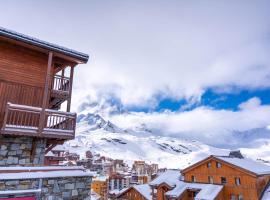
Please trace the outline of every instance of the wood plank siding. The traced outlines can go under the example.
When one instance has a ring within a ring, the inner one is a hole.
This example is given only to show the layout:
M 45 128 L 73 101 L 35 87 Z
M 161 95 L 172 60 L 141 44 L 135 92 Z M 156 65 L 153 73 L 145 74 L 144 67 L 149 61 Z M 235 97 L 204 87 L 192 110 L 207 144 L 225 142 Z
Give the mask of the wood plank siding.
M 37 107 L 42 107 L 43 92 L 45 82 L 47 59 L 47 55 L 29 50 L 23 47 L 11 44 L 6 42 L 0 41 L 0 107 L 0 123 L 3 124 L 4 112 L 8 101 L 15 104 L 26 105 Z

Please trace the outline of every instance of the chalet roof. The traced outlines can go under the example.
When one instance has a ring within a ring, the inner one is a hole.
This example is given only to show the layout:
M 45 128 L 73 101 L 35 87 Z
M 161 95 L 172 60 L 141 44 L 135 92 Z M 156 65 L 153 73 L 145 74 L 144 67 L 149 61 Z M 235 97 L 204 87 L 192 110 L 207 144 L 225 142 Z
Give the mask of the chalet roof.
M 164 183 L 170 186 L 170 187 L 174 187 L 181 178 L 181 175 L 179 170 L 168 170 L 163 173 L 159 175 L 159 176 L 149 183 L 149 185 L 153 186 L 157 186 Z
M 152 191 L 150 186 L 148 185 L 150 184 L 143 184 L 141 185 L 135 185 L 131 187 L 127 188 L 125 188 L 119 191 L 120 190 L 116 190 L 110 191 L 110 194 L 116 194 L 118 198 L 119 197 L 125 193 L 129 191 L 133 188 L 134 189 L 138 192 L 148 200 L 152 200 L 152 196 L 151 193 Z
M 189 189 L 190 190 L 199 190 L 198 194 L 196 195 L 196 199 L 199 200 L 213 200 L 216 198 L 223 188 L 223 185 L 208 184 L 198 183 L 189 183 L 182 181 L 178 181 L 176 186 L 174 189 L 167 192 L 166 191 L 166 196 L 175 197 L 179 197 L 185 191 Z
M 255 173 L 259 175 L 270 174 L 270 166 L 267 165 L 260 162 L 255 161 L 250 159 L 244 158 L 238 158 L 226 156 L 215 156 L 219 159 L 223 161 L 234 165 L 249 171 Z
M 68 177 L 91 177 L 94 175 L 90 172 L 86 171 L 83 167 L 79 166 L 69 167 L 65 167 L 55 166 L 57 167 L 51 166 L 48 166 L 44 167 L 0 167 L 0 180 L 19 180 L 28 179 L 47 178 Z
M 11 30 L 5 29 L 7 28 L 0 27 L 0 36 L 14 40 L 18 41 L 44 49 L 51 51 L 57 52 L 74 58 L 79 60 L 84 63 L 85 63 L 88 61 L 89 57 L 89 55 L 64 47 L 54 44 L 48 42 L 32 37 L 25 35 Z
M 242 158 L 230 156 L 218 156 L 212 155 L 208 157 L 186 168 L 181 171 L 181 173 L 185 173 L 190 170 L 214 158 L 214 159 L 222 161 L 228 164 L 229 165 L 234 166 L 251 173 L 256 176 L 257 175 L 266 175 L 270 174 L 270 166 L 254 160 L 246 158 Z
M 152 196 L 151 193 L 152 191 L 149 185 L 147 184 L 143 184 L 141 185 L 135 185 L 132 187 L 136 190 L 148 200 L 152 200 Z

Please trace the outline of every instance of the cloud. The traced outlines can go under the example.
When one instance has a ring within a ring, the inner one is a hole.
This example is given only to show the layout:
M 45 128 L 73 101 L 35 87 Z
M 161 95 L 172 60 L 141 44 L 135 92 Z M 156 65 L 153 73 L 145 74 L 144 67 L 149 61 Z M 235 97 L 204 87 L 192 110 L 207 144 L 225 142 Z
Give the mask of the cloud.
M 143 105 L 152 107 L 156 105 L 155 96 L 159 94 L 177 100 L 185 98 L 189 101 L 200 100 L 201 95 L 209 88 L 214 88 L 231 92 L 235 88 L 256 89 L 270 87 L 270 67 L 269 60 L 270 43 L 269 39 L 270 25 L 269 0 L 242 0 L 230 2 L 224 0 L 216 1 L 208 0 L 200 2 L 196 1 L 178 1 L 174 0 L 166 1 L 159 0 L 139 1 L 91 1 L 82 1 L 78 3 L 74 1 L 69 1 L 64 5 L 60 2 L 49 0 L 45 2 L 28 1 L 27 3 L 18 0 L 15 4 L 7 1 L 2 4 L 0 12 L 0 24 L 5 27 L 19 31 L 52 42 L 83 51 L 90 54 L 90 59 L 87 65 L 78 66 L 75 73 L 73 102 L 75 106 L 85 96 L 99 96 L 104 90 L 115 94 L 125 106 Z
M 261 100 L 257 97 L 254 97 L 250 99 L 246 102 L 241 103 L 238 107 L 243 110 L 246 110 L 258 108 L 261 104 Z
M 224 110 L 218 110 L 208 107 L 199 107 L 190 111 L 180 112 L 174 112 L 168 111 L 160 113 L 154 112 L 156 113 L 127 113 L 123 115 L 117 115 L 111 116 L 111 120 L 118 126 L 128 128 L 132 127 L 135 128 L 140 126 L 140 124 L 146 124 L 148 128 L 153 130 L 157 134 L 168 136 L 173 136 L 182 138 L 195 139 L 209 144 L 218 145 L 223 145 L 235 142 L 234 140 L 235 135 L 232 135 L 236 132 L 241 132 L 259 128 L 266 127 L 270 124 L 269 120 L 270 112 L 270 105 L 260 105 L 260 99 L 254 97 L 241 104 L 241 110 L 236 111 Z
M 270 29 L 270 15 L 266 7 L 270 7 L 269 2 L 262 1 L 258 2 L 246 2 L 239 1 L 232 3 L 217 2 L 211 1 L 203 3 L 182 3 L 174 2 L 164 4 L 160 2 L 153 6 L 145 3 L 143 9 L 140 3 L 132 5 L 128 3 L 124 5 L 125 10 L 120 10 L 113 6 L 111 9 L 119 14 L 109 12 L 104 15 L 110 18 L 110 22 L 102 21 L 99 25 L 95 23 L 88 40 L 98 40 L 91 43 L 94 50 L 88 67 L 84 67 L 78 70 L 78 78 L 75 82 L 79 91 L 86 91 L 82 83 L 83 79 L 88 90 L 99 91 L 108 88 L 119 97 L 124 105 L 146 105 L 153 108 L 156 104 L 155 99 L 156 94 L 162 94 L 167 97 L 178 100 L 184 98 L 190 101 L 199 101 L 202 94 L 210 87 L 229 92 L 236 88 L 252 90 L 270 87 L 270 61 L 268 53 L 270 49 L 270 40 L 268 36 Z

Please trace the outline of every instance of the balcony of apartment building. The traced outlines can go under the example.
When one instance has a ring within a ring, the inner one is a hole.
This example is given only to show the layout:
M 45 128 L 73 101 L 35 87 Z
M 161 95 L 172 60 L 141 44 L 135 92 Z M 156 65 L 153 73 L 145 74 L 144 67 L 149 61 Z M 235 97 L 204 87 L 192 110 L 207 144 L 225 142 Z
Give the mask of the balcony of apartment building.
M 73 139 L 75 135 L 76 113 L 69 112 L 70 108 L 71 89 L 72 85 L 71 77 L 56 74 L 51 77 L 51 82 L 48 92 L 48 97 L 49 98 L 44 97 L 44 88 L 35 86 L 31 86 L 19 83 L 16 83 L 0 80 L 0 87 L 5 93 L 2 94 L 2 105 L 1 105 L 3 112 L 1 112 L 0 121 L 2 124 L 1 134 L 6 135 L 19 135 L 39 137 L 63 139 Z M 67 111 L 59 111 L 61 104 L 67 101 Z M 44 98 L 48 99 L 45 107 L 43 110 L 42 106 Z M 14 103 L 12 102 L 20 102 L 20 104 Z

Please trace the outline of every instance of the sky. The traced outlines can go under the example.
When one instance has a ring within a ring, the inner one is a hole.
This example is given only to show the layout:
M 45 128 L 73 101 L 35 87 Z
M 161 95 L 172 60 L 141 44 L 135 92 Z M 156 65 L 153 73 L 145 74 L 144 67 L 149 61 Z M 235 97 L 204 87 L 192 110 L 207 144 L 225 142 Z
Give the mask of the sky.
M 97 102 L 112 107 L 116 105 L 131 113 L 130 118 L 125 115 L 114 116 L 115 122 L 124 125 L 132 119 L 138 121 L 137 116 L 149 123 L 156 122 L 153 126 L 160 124 L 165 127 L 164 131 L 176 135 L 180 132 L 192 132 L 194 137 L 198 137 L 207 140 L 214 135 L 227 134 L 228 130 L 237 130 L 244 131 L 269 125 L 270 107 L 270 1 L 257 0 L 217 1 L 212 0 L 198 1 L 193 0 L 185 1 L 170 0 L 166 1 L 137 0 L 139 1 L 123 0 L 106 1 L 101 0 L 31 1 L 10 0 L 1 2 L 0 11 L 0 26 L 84 52 L 90 55 L 89 62 L 85 65 L 80 65 L 76 68 L 74 84 L 72 110 L 81 112 L 82 104 Z M 209 136 L 200 136 L 201 132 Z

